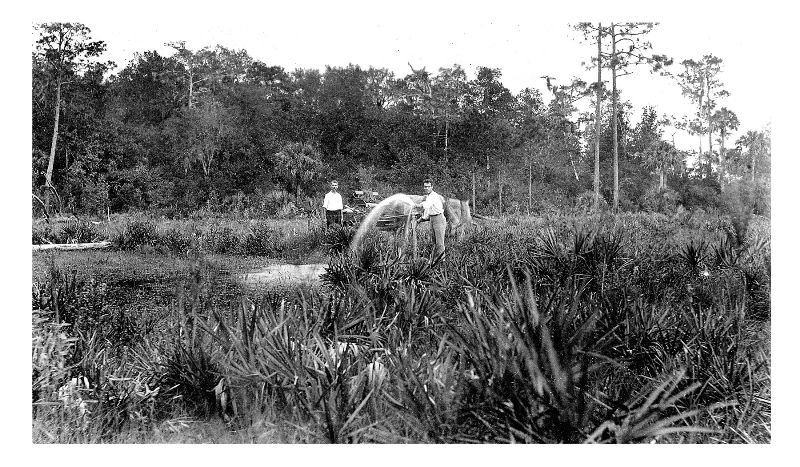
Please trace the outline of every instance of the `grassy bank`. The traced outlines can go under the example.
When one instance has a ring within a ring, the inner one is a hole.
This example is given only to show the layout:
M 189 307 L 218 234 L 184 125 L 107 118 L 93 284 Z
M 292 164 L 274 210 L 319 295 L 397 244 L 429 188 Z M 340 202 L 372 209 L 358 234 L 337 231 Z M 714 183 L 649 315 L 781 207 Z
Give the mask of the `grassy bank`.
M 311 262 L 322 258 L 325 233 L 323 222 L 315 218 L 289 219 L 285 220 L 263 219 L 250 220 L 223 216 L 218 217 L 175 219 L 156 218 L 145 214 L 118 216 L 106 221 L 67 220 L 53 224 L 39 223 L 34 225 L 32 231 L 32 244 L 57 243 L 81 243 L 104 240 L 110 240 L 118 249 L 128 251 L 134 250 L 165 255 L 187 256 L 191 254 L 220 255 L 243 257 L 266 257 L 288 262 Z

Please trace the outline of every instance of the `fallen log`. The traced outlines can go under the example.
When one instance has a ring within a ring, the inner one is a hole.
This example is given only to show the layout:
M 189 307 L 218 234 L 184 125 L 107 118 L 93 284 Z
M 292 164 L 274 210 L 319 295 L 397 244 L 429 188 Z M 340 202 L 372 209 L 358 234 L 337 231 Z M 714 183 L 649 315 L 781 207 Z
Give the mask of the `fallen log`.
M 74 250 L 93 249 L 106 248 L 111 246 L 111 241 L 103 241 L 101 242 L 66 244 L 54 244 L 32 245 L 34 251 L 49 250 L 53 249 L 60 250 Z

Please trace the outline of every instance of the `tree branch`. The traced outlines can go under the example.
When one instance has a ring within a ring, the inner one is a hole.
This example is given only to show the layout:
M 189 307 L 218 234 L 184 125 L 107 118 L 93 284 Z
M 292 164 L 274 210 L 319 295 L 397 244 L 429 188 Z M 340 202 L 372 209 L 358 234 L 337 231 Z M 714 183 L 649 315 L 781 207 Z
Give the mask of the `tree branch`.
M 61 210 L 63 202 L 55 187 L 52 184 L 50 180 L 45 179 L 45 183 L 46 187 L 50 189 L 55 196 L 57 200 L 59 208 L 59 212 Z
M 42 207 L 46 220 L 49 225 L 50 222 L 50 217 L 47 211 L 47 208 L 45 204 L 39 197 L 32 193 L 32 198 L 39 202 Z

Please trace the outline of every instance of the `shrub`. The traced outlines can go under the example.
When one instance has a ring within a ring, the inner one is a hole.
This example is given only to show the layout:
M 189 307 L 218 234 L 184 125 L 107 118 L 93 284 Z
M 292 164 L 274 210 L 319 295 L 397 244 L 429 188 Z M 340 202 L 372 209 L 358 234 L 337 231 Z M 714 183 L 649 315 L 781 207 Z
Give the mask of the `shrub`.
M 245 238 L 243 245 L 243 251 L 245 255 L 262 256 L 270 256 L 279 251 L 276 244 L 279 237 L 275 231 L 265 222 L 258 222 L 253 225 Z
M 594 191 L 586 191 L 578 195 L 575 199 L 575 208 L 576 212 L 588 213 L 592 211 L 594 204 Z M 607 211 L 609 207 L 607 202 L 601 192 L 599 202 L 599 207 L 601 211 Z
M 345 253 L 348 249 L 355 233 L 355 229 L 336 225 L 332 228 L 328 229 L 324 232 L 324 237 L 323 244 L 326 248 L 327 252 L 330 256 L 339 255 Z
M 90 336 L 96 333 L 103 340 L 117 347 L 130 345 L 141 337 L 135 316 L 120 308 L 110 306 L 107 298 L 108 284 L 92 277 L 86 278 L 78 275 L 77 270 L 65 271 L 55 265 L 50 265 L 48 281 L 36 285 L 39 294 L 34 304 L 35 309 L 49 313 L 55 322 L 69 324 L 67 331 L 70 336 Z M 81 345 L 77 345 L 78 353 L 80 353 Z
M 203 248 L 207 251 L 222 254 L 231 254 L 237 251 L 240 241 L 231 227 L 227 226 L 221 227 L 213 226 L 204 233 L 202 238 L 203 242 Z
M 121 249 L 131 249 L 145 245 L 154 245 L 158 239 L 156 223 L 149 219 L 135 218 L 126 223 L 122 231 L 113 237 L 112 241 Z
M 49 243 L 53 243 L 57 241 L 53 233 L 52 228 L 48 225 L 33 225 L 32 230 L 32 244 L 37 245 Z
M 76 220 L 68 223 L 63 229 L 61 235 L 61 243 L 88 243 L 96 241 L 100 236 L 91 222 Z
M 32 370 L 32 378 L 33 402 L 41 401 L 55 401 L 57 397 L 57 390 L 69 375 L 69 365 L 77 337 L 68 336 L 68 324 L 54 322 L 51 312 L 34 308 L 32 316 L 33 351 Z
M 83 221 L 76 219 L 72 219 L 59 228 L 60 224 L 34 225 L 32 228 L 32 244 L 59 243 L 87 243 L 99 241 L 105 237 L 104 233 L 99 231 L 95 225 L 89 221 Z
M 678 207 L 680 200 L 679 194 L 675 191 L 669 188 L 661 190 L 656 186 L 646 191 L 642 201 L 642 208 L 648 212 L 656 212 L 668 214 L 674 214 Z
M 705 210 L 711 210 L 719 208 L 719 185 L 713 180 L 707 179 L 687 178 L 683 179 L 676 179 L 672 186 L 679 194 L 683 205 L 688 209 L 692 209 L 701 208 Z
M 752 216 L 754 206 L 752 188 L 749 184 L 736 184 L 729 185 L 721 198 L 722 207 L 724 212 L 730 216 L 730 221 L 731 229 L 729 233 L 731 241 L 738 245 L 742 244 L 745 240 L 748 225 Z
M 771 192 L 769 184 L 763 183 L 757 183 L 754 188 L 753 196 L 754 214 L 762 215 L 769 217 L 771 214 Z
M 197 232 L 193 229 L 186 230 L 186 229 L 179 227 L 170 227 L 163 231 L 159 237 L 158 242 L 166 248 L 167 250 L 176 254 L 186 254 L 197 248 Z

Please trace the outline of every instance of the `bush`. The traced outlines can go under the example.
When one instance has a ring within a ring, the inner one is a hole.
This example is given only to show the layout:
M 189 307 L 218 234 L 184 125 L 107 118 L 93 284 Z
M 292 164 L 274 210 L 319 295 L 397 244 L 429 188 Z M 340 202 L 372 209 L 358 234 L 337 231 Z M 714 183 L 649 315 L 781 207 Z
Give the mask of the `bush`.
M 575 210 L 578 212 L 587 213 L 593 211 L 594 201 L 594 191 L 586 191 L 578 195 L 575 199 Z M 603 197 L 601 192 L 599 201 L 599 205 L 600 211 L 606 211 L 610 208 L 607 202 Z
M 757 183 L 754 188 L 754 214 L 762 215 L 769 217 L 771 214 L 771 193 L 770 186 L 765 183 Z
M 180 227 L 171 227 L 163 231 L 158 240 L 160 244 L 164 246 L 169 251 L 176 254 L 186 254 L 197 248 L 197 232 L 193 229 L 185 230 Z
M 71 219 L 64 225 L 59 224 L 33 225 L 32 230 L 32 243 L 36 245 L 40 244 L 55 243 L 88 243 L 100 241 L 105 238 L 105 233 L 101 232 L 92 222 L 75 219 Z
M 57 243 L 53 230 L 49 225 L 33 225 L 32 230 L 32 244 L 37 245 L 49 243 Z
M 140 164 L 132 168 L 114 171 L 114 181 L 110 185 L 110 208 L 114 211 L 124 211 L 134 209 L 161 208 L 174 206 L 176 197 L 174 183 L 166 179 L 170 179 L 160 171 Z
M 325 231 L 323 237 L 323 245 L 326 247 L 328 255 L 333 256 L 345 253 L 348 249 L 355 233 L 355 229 L 336 225 L 335 226 Z
M 678 178 L 672 181 L 671 186 L 680 196 L 680 200 L 685 207 L 692 210 L 701 208 L 707 211 L 719 209 L 719 196 L 720 192 L 719 185 L 715 180 L 694 178 Z
M 754 202 L 753 189 L 752 185 L 748 183 L 735 183 L 728 186 L 721 197 L 721 203 L 723 212 L 729 216 L 731 228 L 729 235 L 731 240 L 734 244 L 739 245 L 744 242 L 749 223 L 753 213 Z
M 88 243 L 96 241 L 100 238 L 100 236 L 93 224 L 88 221 L 82 221 L 77 220 L 68 223 L 63 229 L 60 240 L 60 243 Z
M 35 308 L 32 315 L 33 353 L 32 384 L 33 402 L 57 400 L 57 390 L 69 376 L 69 365 L 77 337 L 69 337 L 67 331 L 69 324 L 57 323 L 52 319 L 52 313 Z
M 642 200 L 642 208 L 648 212 L 657 212 L 667 214 L 674 214 L 677 210 L 680 200 L 679 194 L 675 191 L 669 188 L 661 190 L 656 186 L 647 190 Z
M 203 235 L 203 248 L 206 251 L 222 254 L 231 254 L 236 252 L 239 246 L 240 240 L 231 227 L 227 226 L 222 227 L 212 226 Z
M 155 222 L 149 219 L 135 218 L 126 223 L 122 231 L 115 236 L 112 241 L 121 249 L 131 249 L 145 245 L 155 245 L 158 239 L 156 226 Z
M 257 222 L 250 230 L 245 238 L 243 245 L 243 251 L 245 255 L 260 256 L 271 256 L 278 252 L 277 241 L 279 237 L 275 231 L 265 222 Z

